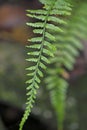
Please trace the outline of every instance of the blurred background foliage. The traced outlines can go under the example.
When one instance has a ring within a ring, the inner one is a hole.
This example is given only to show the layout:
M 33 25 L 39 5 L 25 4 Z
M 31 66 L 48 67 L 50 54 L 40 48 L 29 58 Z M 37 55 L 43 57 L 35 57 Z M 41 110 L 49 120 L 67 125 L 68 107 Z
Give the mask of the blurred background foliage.
M 26 91 L 26 87 L 25 82 L 27 77 L 25 76 L 26 74 L 25 67 L 26 69 L 27 64 L 25 60 L 26 58 L 26 51 L 25 45 L 30 43 L 27 43 L 27 39 L 32 36 L 32 30 L 25 25 L 25 22 L 30 20 L 30 19 L 26 17 L 26 14 L 25 9 L 34 8 L 40 8 L 41 4 L 36 0 L 0 0 L 0 103 L 3 102 L 9 104 L 18 108 L 23 109 L 25 108 L 26 94 L 25 96 Z M 70 74 L 70 85 L 68 89 L 67 96 L 67 101 L 66 114 L 64 124 L 64 130 L 86 130 L 87 126 L 87 73 L 86 69 L 87 57 L 87 42 L 83 41 L 85 48 L 83 52 L 81 52 L 81 55 L 77 58 L 76 63 L 74 69 Z M 51 105 L 49 97 L 48 92 L 44 86 L 44 84 L 42 84 L 42 86 L 38 92 L 36 102 L 32 111 L 33 114 L 39 117 L 40 120 L 51 126 L 50 130 L 53 129 L 52 130 L 56 129 L 56 116 L 54 111 Z M 0 130 L 4 130 L 6 129 L 2 120 L 1 113 L 0 115 Z M 85 2 L 83 1 L 77 0 L 76 3 L 81 2 Z

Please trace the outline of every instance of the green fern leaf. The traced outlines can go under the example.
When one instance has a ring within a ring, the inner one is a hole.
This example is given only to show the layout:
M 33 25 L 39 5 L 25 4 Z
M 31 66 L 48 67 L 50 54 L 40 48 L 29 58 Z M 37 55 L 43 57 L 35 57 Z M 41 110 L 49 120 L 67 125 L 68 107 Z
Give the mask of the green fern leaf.
M 57 49 L 55 53 L 55 57 L 53 58 L 51 58 L 51 63 L 49 69 L 47 71 L 47 76 L 45 80 L 48 89 L 50 93 L 51 101 L 56 111 L 58 118 L 58 128 L 61 130 L 63 130 L 63 123 L 65 111 L 65 103 L 67 87 L 68 86 L 67 81 L 63 78 L 65 71 L 67 74 L 66 70 L 72 70 L 75 62 L 76 57 L 79 55 L 79 51 L 83 50 L 83 46 L 81 42 L 82 40 L 87 39 L 87 29 L 84 28 L 87 26 L 87 13 L 85 13 L 84 9 L 84 7 L 86 11 L 87 9 L 87 3 L 83 3 L 83 5 L 81 1 L 81 5 L 75 8 L 74 6 L 73 9 L 71 17 L 67 22 L 68 23 L 63 26 L 63 33 L 58 33 L 55 34 L 56 42 Z M 55 10 L 53 13 L 55 12 L 57 14 Z M 57 70 L 58 68 L 58 72 Z
M 34 23 L 26 23 L 27 25 L 35 28 L 39 28 L 37 27 L 43 28 L 44 26 L 43 22 L 36 22 Z
M 29 78 L 30 79 L 25 82 L 28 84 L 27 91 L 28 89 L 27 96 L 27 104 L 24 115 L 23 116 L 22 121 L 21 121 L 19 130 L 22 130 L 23 126 L 29 115 L 33 106 L 34 101 L 35 101 L 37 90 L 39 87 L 39 85 L 38 85 L 41 81 L 40 77 L 44 76 L 43 75 L 42 71 L 40 70 L 44 69 L 42 70 L 46 69 L 46 64 L 50 63 L 50 59 L 49 56 L 53 57 L 56 49 L 55 45 L 51 45 L 53 44 L 51 43 L 55 41 L 55 33 L 63 32 L 63 31 L 59 25 L 60 24 L 65 24 L 65 23 L 62 19 L 58 18 L 56 18 L 56 14 L 63 16 L 71 14 L 70 13 L 70 8 L 66 1 L 64 0 L 42 0 L 42 2 L 44 5 L 43 9 L 35 10 L 27 10 L 28 13 L 30 13 L 26 15 L 28 16 L 39 20 L 41 21 L 33 22 L 26 23 L 26 24 L 31 27 L 35 29 L 34 30 L 33 32 L 36 34 L 40 34 L 39 38 L 38 36 L 37 36 L 27 40 L 32 43 L 26 48 L 30 49 L 28 53 L 29 59 L 26 60 L 29 61 L 30 65 L 27 69 L 29 74 L 27 74 Z M 56 20 L 51 20 L 51 18 L 53 18 Z M 32 64 L 33 61 L 33 66 Z M 57 7 L 56 5 L 57 3 Z

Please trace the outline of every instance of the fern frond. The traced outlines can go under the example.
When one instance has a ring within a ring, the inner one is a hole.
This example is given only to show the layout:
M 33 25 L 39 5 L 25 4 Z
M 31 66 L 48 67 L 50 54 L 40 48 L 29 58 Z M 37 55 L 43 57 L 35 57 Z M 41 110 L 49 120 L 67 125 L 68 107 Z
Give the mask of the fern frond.
M 65 104 L 67 88 L 68 85 L 66 80 L 67 76 L 66 78 L 65 74 L 69 75 L 67 74 L 69 73 L 65 71 L 68 70 L 72 70 L 75 62 L 76 57 L 79 55 L 79 50 L 81 50 L 83 49 L 82 40 L 83 40 L 87 39 L 87 29 L 84 28 L 87 26 L 87 13 L 86 13 L 83 11 L 85 7 L 85 10 L 87 10 L 87 4 L 85 3 L 81 4 L 77 10 L 76 11 L 74 6 L 73 9 L 71 17 L 67 23 L 68 24 L 63 26 L 63 31 L 65 32 L 61 33 L 55 34 L 56 42 L 55 42 L 57 49 L 55 53 L 55 57 L 53 58 L 51 58 L 51 62 L 50 67 L 47 71 L 47 75 L 48 75 L 45 80 L 48 89 L 50 93 L 51 101 L 55 109 L 57 114 L 58 124 L 58 128 L 61 130 L 63 130 L 63 125 L 65 110 Z M 75 13 L 74 15 L 74 11 L 75 9 Z
M 54 108 L 55 108 L 56 116 L 57 116 L 58 128 L 61 130 L 63 130 L 63 124 L 65 113 L 65 108 L 66 100 L 65 102 L 66 97 L 68 84 L 66 80 L 65 80 L 59 76 L 57 75 L 59 74 L 55 74 L 55 78 L 51 78 L 49 83 L 48 81 L 49 79 L 48 78 L 46 79 L 48 86 L 47 87 L 50 93 L 51 102 Z
M 59 24 L 65 24 L 65 22 L 63 20 L 56 18 L 56 14 L 60 15 L 61 16 L 69 15 L 69 13 L 71 9 L 65 0 L 42 0 L 42 2 L 44 5 L 43 9 L 39 10 L 28 10 L 28 12 L 27 16 L 40 20 L 37 22 L 26 23 L 28 24 L 26 25 L 33 27 L 34 29 L 34 31 L 33 32 L 38 34 L 41 36 L 37 36 L 28 40 L 29 42 L 30 40 L 31 44 L 30 46 L 27 46 L 27 48 L 31 48 L 30 49 L 28 53 L 28 54 L 30 57 L 26 60 L 29 61 L 31 64 L 33 61 L 33 64 L 26 69 L 29 70 L 28 75 L 29 79 L 26 83 L 28 84 L 27 91 L 28 89 L 27 96 L 27 104 L 24 115 L 23 116 L 22 121 L 21 121 L 19 130 L 22 130 L 23 126 L 29 115 L 33 106 L 34 101 L 35 101 L 37 90 L 39 87 L 38 83 L 39 84 L 43 75 L 42 71 L 40 70 L 44 69 L 42 70 L 46 69 L 46 63 L 47 65 L 50 61 L 48 57 L 51 56 L 53 57 L 55 55 L 53 54 L 56 47 L 51 43 L 55 41 L 55 36 L 52 32 L 52 31 L 56 33 L 57 32 L 62 32 L 61 27 L 60 29 Z M 52 20 L 50 19 L 53 18 L 57 21 Z

